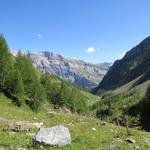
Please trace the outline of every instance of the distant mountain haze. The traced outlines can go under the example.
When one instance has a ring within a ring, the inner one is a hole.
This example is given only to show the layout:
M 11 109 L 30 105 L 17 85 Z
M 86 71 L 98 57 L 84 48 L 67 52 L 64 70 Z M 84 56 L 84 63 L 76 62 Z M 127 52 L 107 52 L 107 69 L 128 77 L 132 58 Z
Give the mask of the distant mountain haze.
M 107 63 L 95 64 L 86 62 L 82 60 L 75 59 L 69 58 L 64 57 L 58 54 L 55 54 L 51 52 L 45 51 L 41 51 L 43 52 L 30 53 L 30 55 L 33 65 L 37 68 L 44 72 L 48 72 L 48 73 L 56 75 L 63 79 L 79 86 L 88 90 L 90 90 L 98 85 L 98 84 L 102 79 L 107 72 L 109 68 L 111 65 L 111 63 Z

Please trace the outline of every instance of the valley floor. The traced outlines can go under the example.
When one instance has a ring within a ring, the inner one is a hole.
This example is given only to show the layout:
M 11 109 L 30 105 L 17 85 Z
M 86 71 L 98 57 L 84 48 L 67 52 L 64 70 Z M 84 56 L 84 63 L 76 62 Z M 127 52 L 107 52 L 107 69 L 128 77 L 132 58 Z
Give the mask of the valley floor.
M 132 135 L 130 138 L 134 139 L 136 141 L 134 144 L 126 141 L 126 138 L 130 137 L 126 133 L 126 129 L 122 127 L 119 127 L 109 123 L 103 124 L 103 122 L 95 118 L 91 117 L 81 116 L 70 114 L 62 114 L 58 113 L 53 115 L 54 116 L 47 115 L 46 111 L 42 111 L 38 113 L 34 113 L 27 108 L 19 108 L 11 103 L 11 101 L 4 96 L 2 94 L 0 97 L 0 149 L 4 149 L 18 150 L 22 148 L 22 150 L 46 149 L 57 150 L 55 149 L 68 150 L 133 150 L 131 149 L 150 150 L 150 133 L 145 132 L 134 129 L 130 129 Z M 32 136 L 37 130 L 33 130 L 26 132 L 22 132 L 2 131 L 6 124 L 4 120 L 10 121 L 13 120 L 19 120 L 33 122 L 43 122 L 45 127 L 50 127 L 56 125 L 63 125 L 69 128 L 71 134 L 72 140 L 72 144 L 61 148 L 52 148 L 40 147 L 36 148 L 32 147 Z

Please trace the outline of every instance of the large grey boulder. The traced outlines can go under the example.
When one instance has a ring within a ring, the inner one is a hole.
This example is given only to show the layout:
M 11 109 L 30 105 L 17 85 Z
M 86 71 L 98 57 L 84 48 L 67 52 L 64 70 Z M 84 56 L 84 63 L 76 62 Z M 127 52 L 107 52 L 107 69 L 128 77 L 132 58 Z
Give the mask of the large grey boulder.
M 68 144 L 71 144 L 71 136 L 69 132 L 68 128 L 65 127 L 61 125 L 57 125 L 59 126 L 55 126 L 50 128 L 41 128 L 35 136 L 33 136 L 33 145 L 41 144 L 46 145 L 52 146 L 56 146 L 60 147 Z

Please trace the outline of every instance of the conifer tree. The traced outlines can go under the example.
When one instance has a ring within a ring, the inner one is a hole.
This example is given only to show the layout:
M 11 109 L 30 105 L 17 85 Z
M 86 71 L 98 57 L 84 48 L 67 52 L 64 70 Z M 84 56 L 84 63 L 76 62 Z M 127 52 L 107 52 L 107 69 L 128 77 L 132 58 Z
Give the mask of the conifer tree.
M 40 81 L 44 88 L 46 92 L 46 96 L 48 101 L 51 102 L 52 96 L 53 96 L 52 92 L 54 89 L 52 87 L 52 82 L 50 78 L 49 74 L 42 74 L 40 80 Z
M 0 90 L 5 91 L 10 91 L 8 90 L 12 87 L 10 87 L 11 78 L 13 70 L 13 63 L 10 52 L 9 51 L 6 41 L 2 34 L 0 36 Z
M 14 76 L 14 83 L 13 87 L 14 93 L 17 97 L 18 100 L 18 104 L 19 106 L 23 104 L 25 99 L 24 90 L 24 86 L 23 81 L 21 75 L 21 74 L 18 69 L 18 68 L 15 67 Z
M 43 88 L 40 83 L 40 80 L 35 70 L 32 65 L 31 58 L 30 60 L 29 56 L 24 55 L 19 52 L 16 59 L 16 63 L 19 70 L 21 74 L 24 86 L 25 95 L 28 100 L 27 103 L 32 109 L 36 111 L 40 109 L 39 108 L 42 102 L 45 98 L 45 92 Z
M 71 89 L 69 89 L 64 81 L 61 82 L 60 96 L 58 100 L 58 104 L 61 106 L 66 105 L 64 106 L 69 106 L 69 102 L 70 96 L 69 97 L 70 92 L 68 91 Z

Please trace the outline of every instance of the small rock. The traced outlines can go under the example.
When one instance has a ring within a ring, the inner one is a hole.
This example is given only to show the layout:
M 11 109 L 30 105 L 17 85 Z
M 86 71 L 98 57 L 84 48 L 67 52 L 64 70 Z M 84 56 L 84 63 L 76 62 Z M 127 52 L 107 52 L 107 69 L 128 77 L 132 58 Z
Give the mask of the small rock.
M 42 127 L 43 125 L 43 124 L 41 121 L 40 123 L 38 122 L 31 123 L 27 121 L 10 121 L 12 122 L 8 122 L 8 123 L 4 129 L 4 131 L 13 131 L 17 132 L 22 131 L 28 131 L 29 129 L 36 128 L 38 129 Z
M 41 144 L 40 147 L 42 150 L 44 148 Z
M 65 107 L 61 107 L 63 108 L 59 108 L 59 113 L 70 114 L 72 114 L 71 110 Z
M 9 132 L 10 135 L 14 135 L 16 133 L 12 131 L 13 132 Z
M 60 147 L 68 144 L 71 144 L 71 136 L 69 132 L 68 128 L 65 127 L 61 125 L 57 125 L 59 126 L 55 126 L 50 128 L 41 128 L 35 136 L 33 136 L 33 145 L 43 144 L 46 145 L 52 146 L 56 146 Z
M 118 139 L 114 140 L 110 146 L 110 148 L 114 148 L 120 146 L 123 142 L 120 138 L 116 138 Z
M 42 127 L 43 126 L 43 122 L 33 122 L 35 123 L 30 123 L 31 127 L 33 126 L 33 127 L 38 129 Z
M 75 125 L 71 122 L 67 124 L 70 126 L 72 126 Z
M 0 145 L 0 150 L 9 150 L 7 147 L 3 146 Z
M 136 149 L 140 149 L 140 146 L 138 145 L 134 145 L 135 150 Z
M 92 128 L 93 131 L 96 131 L 96 128 Z
M 127 140 L 126 141 L 129 143 L 135 144 L 136 142 L 133 138 L 129 137 L 125 139 Z
M 33 117 L 33 120 L 37 120 L 37 118 L 35 117 Z
M 122 144 L 124 142 L 120 139 L 118 138 L 112 142 L 112 145 L 116 145 L 114 146 Z
M 56 114 L 56 112 L 52 110 L 51 110 L 47 112 L 47 115 L 54 116 L 52 115 Z

